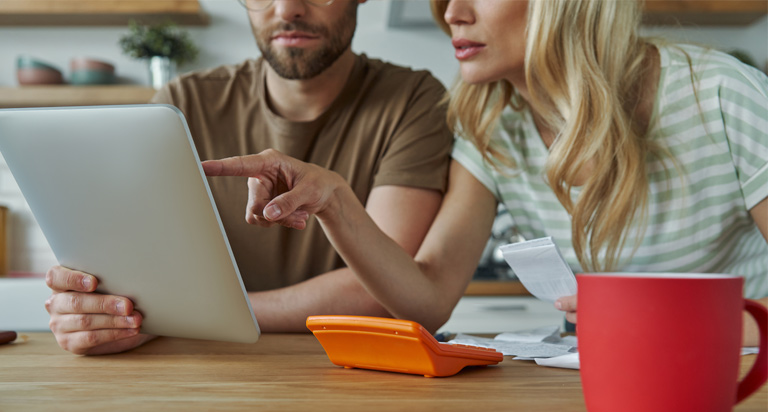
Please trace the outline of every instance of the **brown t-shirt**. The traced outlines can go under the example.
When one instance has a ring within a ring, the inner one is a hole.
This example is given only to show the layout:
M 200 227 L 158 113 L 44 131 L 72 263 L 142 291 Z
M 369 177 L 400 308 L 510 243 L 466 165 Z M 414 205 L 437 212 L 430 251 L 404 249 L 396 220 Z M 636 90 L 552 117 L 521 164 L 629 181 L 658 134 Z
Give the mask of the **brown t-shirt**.
M 272 148 L 301 160 L 319 165 L 338 173 L 347 180 L 364 205 L 373 186 L 398 185 L 445 191 L 450 149 L 453 137 L 446 125 L 444 109 L 438 104 L 445 91 L 443 86 L 426 71 L 414 71 L 362 56 L 356 56 L 355 65 L 343 90 L 327 111 L 314 121 L 293 122 L 276 115 L 265 101 L 265 63 L 261 59 L 183 75 L 171 82 L 154 97 L 153 103 L 167 103 L 177 107 L 184 113 L 201 160 L 257 153 Z M 266 290 L 290 285 L 343 266 L 343 262 L 326 238 L 317 220 L 312 216 L 303 231 L 279 227 L 264 228 L 247 224 L 244 217 L 247 198 L 247 179 L 239 177 L 215 177 L 208 180 L 246 288 L 251 291 Z

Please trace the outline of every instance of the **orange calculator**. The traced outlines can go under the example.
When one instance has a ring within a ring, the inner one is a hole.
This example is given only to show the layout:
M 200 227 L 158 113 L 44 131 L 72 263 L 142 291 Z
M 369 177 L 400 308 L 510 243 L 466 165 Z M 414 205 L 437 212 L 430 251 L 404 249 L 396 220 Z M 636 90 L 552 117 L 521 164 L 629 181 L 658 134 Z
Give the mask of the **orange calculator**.
M 493 365 L 503 361 L 503 355 L 494 349 L 463 345 L 457 345 L 438 342 L 426 329 L 416 322 L 398 319 L 360 316 L 310 316 L 305 323 L 324 348 L 332 363 L 347 368 L 360 368 L 423 375 L 427 377 L 442 377 L 454 375 L 466 366 Z

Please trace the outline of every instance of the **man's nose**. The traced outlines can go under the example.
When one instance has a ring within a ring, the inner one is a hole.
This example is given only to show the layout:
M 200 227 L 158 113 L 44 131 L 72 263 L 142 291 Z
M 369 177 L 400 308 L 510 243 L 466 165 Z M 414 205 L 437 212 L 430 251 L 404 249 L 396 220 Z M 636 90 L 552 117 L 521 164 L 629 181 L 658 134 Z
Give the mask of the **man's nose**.
M 291 21 L 301 17 L 306 13 L 306 3 L 302 0 L 275 0 L 274 4 L 275 10 L 275 14 L 282 19 L 287 21 Z

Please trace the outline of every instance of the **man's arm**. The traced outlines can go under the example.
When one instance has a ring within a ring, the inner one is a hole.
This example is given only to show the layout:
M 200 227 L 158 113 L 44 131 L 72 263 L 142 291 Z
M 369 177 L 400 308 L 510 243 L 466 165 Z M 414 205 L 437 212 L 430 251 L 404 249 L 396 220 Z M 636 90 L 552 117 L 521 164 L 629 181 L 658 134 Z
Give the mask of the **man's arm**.
M 366 290 L 353 272 L 347 268 L 342 268 L 318 276 L 295 285 L 275 290 L 249 293 L 250 300 L 262 332 L 273 332 L 307 331 L 305 324 L 307 316 L 339 314 L 377 316 L 392 316 Z M 376 224 L 411 256 L 416 254 L 440 206 L 442 196 L 439 191 L 399 186 L 378 186 L 371 191 L 366 206 L 366 210 Z

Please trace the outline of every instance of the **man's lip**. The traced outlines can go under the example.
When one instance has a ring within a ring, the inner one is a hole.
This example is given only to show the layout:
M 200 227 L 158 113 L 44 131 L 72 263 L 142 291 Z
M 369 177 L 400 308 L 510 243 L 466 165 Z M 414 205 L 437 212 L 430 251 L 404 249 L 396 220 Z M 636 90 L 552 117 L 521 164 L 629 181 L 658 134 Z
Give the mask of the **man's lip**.
M 319 37 L 317 35 L 305 32 L 297 31 L 285 31 L 283 32 L 279 32 L 272 36 L 272 39 L 285 38 L 283 39 L 302 38 L 314 39 Z

